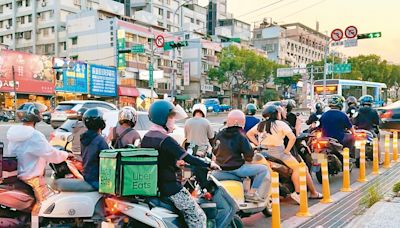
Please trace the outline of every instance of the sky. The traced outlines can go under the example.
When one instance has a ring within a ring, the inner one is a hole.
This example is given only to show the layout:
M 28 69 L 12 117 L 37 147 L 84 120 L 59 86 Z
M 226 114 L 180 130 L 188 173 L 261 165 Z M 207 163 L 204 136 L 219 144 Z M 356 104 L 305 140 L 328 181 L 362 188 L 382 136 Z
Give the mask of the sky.
M 330 34 L 332 30 L 338 28 L 344 31 L 346 27 L 352 25 L 357 27 L 359 34 L 373 32 L 382 32 L 382 38 L 358 40 L 358 46 L 349 48 L 337 47 L 331 48 L 335 51 L 341 52 L 348 56 L 353 56 L 363 54 L 376 54 L 393 63 L 400 64 L 400 0 L 299 0 L 228 0 L 228 12 L 233 13 L 234 17 L 238 19 L 254 25 L 255 21 L 257 25 L 265 18 L 270 17 L 279 24 L 300 22 L 311 28 L 315 28 L 318 20 L 321 32 Z M 208 0 L 199 0 L 199 5 L 207 5 Z

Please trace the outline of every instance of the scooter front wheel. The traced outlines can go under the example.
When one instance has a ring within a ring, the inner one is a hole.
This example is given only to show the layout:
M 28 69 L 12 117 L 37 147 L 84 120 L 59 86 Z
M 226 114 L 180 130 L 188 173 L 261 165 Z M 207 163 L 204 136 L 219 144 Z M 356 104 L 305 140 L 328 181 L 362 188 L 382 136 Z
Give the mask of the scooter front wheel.
M 244 225 L 240 217 L 241 216 L 235 215 L 234 216 L 231 223 L 229 227 L 232 228 L 243 228 L 244 226 Z
M 271 194 L 268 198 L 268 203 L 267 201 L 266 208 L 261 212 L 267 217 L 271 217 L 272 215 L 272 198 Z

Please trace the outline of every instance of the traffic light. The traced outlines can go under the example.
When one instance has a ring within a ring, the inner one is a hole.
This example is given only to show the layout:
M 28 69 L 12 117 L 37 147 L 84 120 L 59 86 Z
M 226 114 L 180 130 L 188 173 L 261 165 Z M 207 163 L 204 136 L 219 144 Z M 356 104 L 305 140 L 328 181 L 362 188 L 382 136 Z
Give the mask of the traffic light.
M 357 39 L 367 39 L 376 38 L 380 38 L 382 36 L 381 32 L 372 32 L 374 33 L 369 33 L 361 34 L 357 35 Z

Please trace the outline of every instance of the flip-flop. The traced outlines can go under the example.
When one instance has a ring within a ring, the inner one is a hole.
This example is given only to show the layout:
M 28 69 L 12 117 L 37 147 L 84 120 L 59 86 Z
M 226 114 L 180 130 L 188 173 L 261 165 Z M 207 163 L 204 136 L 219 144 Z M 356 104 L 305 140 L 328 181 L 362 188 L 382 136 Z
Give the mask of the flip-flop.
M 318 193 L 318 195 L 314 197 L 311 196 L 308 198 L 312 200 L 317 199 L 323 199 L 323 195 L 320 193 Z

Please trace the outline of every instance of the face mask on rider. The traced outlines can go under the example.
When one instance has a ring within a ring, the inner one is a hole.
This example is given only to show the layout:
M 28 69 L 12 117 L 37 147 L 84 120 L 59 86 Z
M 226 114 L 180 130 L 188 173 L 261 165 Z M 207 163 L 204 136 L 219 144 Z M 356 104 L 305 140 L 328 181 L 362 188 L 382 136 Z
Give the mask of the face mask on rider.
M 171 117 L 169 117 L 167 121 L 166 126 L 168 133 L 172 133 L 175 127 L 175 118 Z

